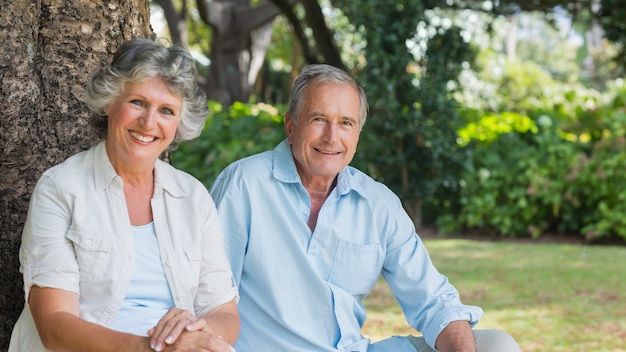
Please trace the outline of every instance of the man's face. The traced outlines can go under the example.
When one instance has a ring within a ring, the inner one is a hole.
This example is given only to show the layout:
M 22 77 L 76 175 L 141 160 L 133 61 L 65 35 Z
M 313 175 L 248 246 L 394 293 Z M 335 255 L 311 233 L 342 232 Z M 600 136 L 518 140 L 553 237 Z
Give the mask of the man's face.
M 329 83 L 307 87 L 303 101 L 301 114 L 296 125 L 290 115 L 286 115 L 285 124 L 288 140 L 291 145 L 293 154 L 299 174 L 305 184 L 318 183 L 332 183 L 337 174 L 351 162 L 356 151 L 360 132 L 359 112 L 360 108 L 360 100 L 356 89 L 348 85 L 340 85 Z

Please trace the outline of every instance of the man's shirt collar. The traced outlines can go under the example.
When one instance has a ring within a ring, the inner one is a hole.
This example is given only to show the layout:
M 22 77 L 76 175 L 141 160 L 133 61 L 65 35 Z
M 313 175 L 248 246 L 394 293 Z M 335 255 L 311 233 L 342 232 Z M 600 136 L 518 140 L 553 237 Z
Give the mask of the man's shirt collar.
M 275 147 L 273 155 L 273 177 L 284 183 L 302 183 L 296 167 L 290 145 L 286 139 L 280 143 Z M 339 173 L 337 179 L 337 184 L 335 188 L 339 197 L 347 194 L 351 191 L 355 191 L 364 198 L 368 198 L 366 192 L 363 186 L 365 182 L 361 182 L 360 177 L 357 170 L 349 166 L 345 166 Z

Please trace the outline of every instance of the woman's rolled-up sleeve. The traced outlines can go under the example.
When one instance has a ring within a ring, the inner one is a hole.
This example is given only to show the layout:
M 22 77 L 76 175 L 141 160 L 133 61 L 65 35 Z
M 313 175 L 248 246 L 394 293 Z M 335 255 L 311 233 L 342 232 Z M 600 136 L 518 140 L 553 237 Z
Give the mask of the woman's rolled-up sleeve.
M 70 230 L 72 206 L 71 201 L 71 195 L 59 192 L 52 179 L 44 175 L 39 180 L 32 194 L 27 217 L 23 231 L 19 257 L 24 280 L 25 298 L 27 302 L 30 289 L 33 285 L 63 289 L 79 293 L 79 270 L 73 243 L 66 237 Z

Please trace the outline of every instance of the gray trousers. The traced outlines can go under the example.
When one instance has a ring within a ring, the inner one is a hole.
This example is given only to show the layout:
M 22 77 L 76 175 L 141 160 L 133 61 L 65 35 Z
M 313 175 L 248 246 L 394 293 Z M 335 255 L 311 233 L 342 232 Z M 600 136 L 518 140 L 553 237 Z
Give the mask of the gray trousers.
M 521 352 L 520 345 L 508 334 L 499 330 L 473 330 L 473 332 L 476 344 L 477 352 Z M 427 345 L 424 338 L 420 336 L 393 336 L 393 337 L 371 344 L 367 352 L 435 352 L 437 351 Z

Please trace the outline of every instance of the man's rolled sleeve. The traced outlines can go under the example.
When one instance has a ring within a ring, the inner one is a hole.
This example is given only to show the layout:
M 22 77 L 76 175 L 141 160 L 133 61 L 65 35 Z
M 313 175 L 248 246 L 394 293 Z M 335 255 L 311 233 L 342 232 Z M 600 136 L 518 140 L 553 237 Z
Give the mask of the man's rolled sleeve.
M 479 307 L 462 305 L 457 296 L 446 302 L 442 302 L 442 305 L 437 304 L 437 308 L 433 309 L 434 313 L 430 320 L 426 325 L 424 331 L 422 331 L 427 344 L 433 348 L 435 347 L 435 343 L 440 333 L 453 321 L 468 321 L 471 327 L 474 327 L 478 322 L 484 311 Z

